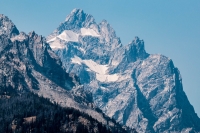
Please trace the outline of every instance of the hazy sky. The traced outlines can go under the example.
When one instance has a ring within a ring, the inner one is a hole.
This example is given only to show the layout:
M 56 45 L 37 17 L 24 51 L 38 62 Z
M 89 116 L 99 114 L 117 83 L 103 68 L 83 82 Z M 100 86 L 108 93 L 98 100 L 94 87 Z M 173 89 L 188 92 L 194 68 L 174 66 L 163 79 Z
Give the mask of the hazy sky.
M 121 38 L 123 44 L 125 45 L 132 40 L 136 36 L 138 36 L 145 41 L 146 52 L 153 54 L 158 53 L 171 57 L 176 67 L 178 67 L 181 73 L 183 80 L 183 87 L 191 103 L 194 107 L 196 112 L 200 117 L 200 97 L 199 99 L 200 91 L 200 50 L 200 0 L 168 0 L 164 1 L 158 0 L 109 0 L 56 0 L 49 1 L 45 0 L 0 0 L 0 13 L 7 16 L 15 23 L 19 30 L 27 33 L 34 30 L 39 34 L 46 36 L 52 32 L 60 23 L 64 21 L 67 15 L 75 8 L 81 8 L 87 13 L 92 14 L 98 23 L 105 18 L 115 30 L 117 35 Z

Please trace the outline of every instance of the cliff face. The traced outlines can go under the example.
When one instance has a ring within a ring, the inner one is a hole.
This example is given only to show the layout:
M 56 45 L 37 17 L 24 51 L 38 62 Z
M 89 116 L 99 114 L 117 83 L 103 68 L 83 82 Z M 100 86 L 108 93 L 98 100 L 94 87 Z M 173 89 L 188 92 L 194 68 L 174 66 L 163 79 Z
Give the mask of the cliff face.
M 92 92 L 95 105 L 101 109 L 109 116 L 114 118 L 119 122 L 130 127 L 134 127 L 140 132 L 200 132 L 200 120 L 196 114 L 192 106 L 189 102 L 183 90 L 181 77 L 179 71 L 173 64 L 172 60 L 162 55 L 152 54 L 148 54 L 145 50 L 144 41 L 136 37 L 129 45 L 122 45 L 114 30 L 107 21 L 103 20 L 101 23 L 97 24 L 92 16 L 83 12 L 83 10 L 78 9 L 74 9 L 64 22 L 51 34 L 47 37 L 47 41 L 50 45 L 50 46 L 60 58 L 67 72 L 72 72 L 79 76 L 81 82 L 84 86 L 84 90 Z

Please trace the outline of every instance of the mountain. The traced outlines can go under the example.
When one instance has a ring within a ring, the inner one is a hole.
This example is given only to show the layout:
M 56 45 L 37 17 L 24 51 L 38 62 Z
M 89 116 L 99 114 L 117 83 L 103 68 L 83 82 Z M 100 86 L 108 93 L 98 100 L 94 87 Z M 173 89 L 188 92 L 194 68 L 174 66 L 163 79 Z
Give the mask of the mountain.
M 71 73 L 67 73 L 65 69 L 62 67 L 62 63 L 58 56 L 54 53 L 50 47 L 45 38 L 37 34 L 33 31 L 28 34 L 19 31 L 10 19 L 4 15 L 0 15 L 0 99 L 5 98 L 11 99 L 12 102 L 8 101 L 10 108 L 2 112 L 0 110 L 0 113 L 3 113 L 11 108 L 13 109 L 14 104 L 19 104 L 18 100 L 22 103 L 23 99 L 32 100 L 33 101 L 33 97 L 29 99 L 26 97 L 24 98 L 24 95 L 27 96 L 27 93 L 34 93 L 38 95 L 49 99 L 52 103 L 56 103 L 63 107 L 72 108 L 77 111 L 83 115 L 85 114 L 92 117 L 90 123 L 95 119 L 96 120 L 108 129 L 115 129 L 116 122 L 104 114 L 103 114 L 101 110 L 94 105 L 91 92 L 84 90 L 83 85 L 81 85 L 79 79 L 75 74 Z M 25 115 L 18 113 L 14 110 L 15 113 L 11 114 L 7 114 L 9 123 L 13 119 L 15 115 Z M 24 109 L 29 108 L 25 100 Z M 24 112 L 29 115 L 28 110 L 24 110 L 19 112 Z M 122 132 L 122 127 L 117 126 Z M 48 106 L 50 103 L 46 103 L 44 106 Z M 16 98 L 15 96 L 18 95 L 22 97 Z M 135 131 L 133 130 L 129 129 L 126 131 Z M 21 108 L 20 104 L 19 107 L 15 107 L 19 111 L 17 108 Z M 36 106 L 31 105 L 32 109 Z M 11 104 L 17 100 L 13 105 Z
M 76 74 L 80 79 L 80 83 L 84 85 L 84 90 L 92 92 L 93 99 L 96 106 L 103 110 L 104 113 L 115 119 L 120 123 L 132 128 L 134 128 L 139 132 L 173 132 L 175 133 L 180 132 L 184 133 L 195 132 L 200 132 L 200 120 L 195 112 L 193 107 L 190 103 L 183 89 L 181 76 L 179 70 L 174 66 L 173 61 L 164 55 L 154 54 L 150 54 L 145 51 L 144 41 L 137 37 L 127 45 L 122 45 L 119 37 L 117 37 L 115 31 L 105 19 L 97 25 L 93 16 L 86 13 L 80 9 L 74 9 L 68 16 L 63 23 L 60 24 L 56 30 L 46 37 L 47 41 L 56 54 L 60 57 L 63 65 L 68 73 L 70 72 Z

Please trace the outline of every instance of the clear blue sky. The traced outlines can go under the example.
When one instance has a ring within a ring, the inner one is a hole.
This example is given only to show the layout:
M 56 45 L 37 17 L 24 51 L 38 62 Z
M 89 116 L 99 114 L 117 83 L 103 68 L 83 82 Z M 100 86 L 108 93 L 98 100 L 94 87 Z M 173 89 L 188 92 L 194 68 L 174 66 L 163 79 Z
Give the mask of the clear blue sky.
M 116 31 L 117 34 L 125 45 L 129 42 L 136 36 L 138 36 L 145 41 L 146 51 L 151 54 L 160 53 L 169 57 L 174 61 L 175 66 L 179 68 L 183 79 L 183 87 L 191 103 L 194 107 L 198 115 L 200 116 L 200 47 L 200 0 L 168 0 L 164 1 L 158 0 L 120 0 L 67 0 L 54 0 L 50 1 L 44 0 L 0 0 L 0 13 L 9 17 L 16 25 L 20 31 L 28 32 L 34 30 L 39 34 L 46 36 L 52 32 L 60 23 L 64 21 L 67 15 L 75 8 L 81 8 L 87 13 L 92 14 L 99 23 L 102 19 L 106 19 Z

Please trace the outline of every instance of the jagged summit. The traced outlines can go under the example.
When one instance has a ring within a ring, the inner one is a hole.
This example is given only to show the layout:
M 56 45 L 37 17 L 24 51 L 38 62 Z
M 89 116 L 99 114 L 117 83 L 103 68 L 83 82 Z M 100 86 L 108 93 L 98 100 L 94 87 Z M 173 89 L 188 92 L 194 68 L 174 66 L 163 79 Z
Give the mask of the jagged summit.
M 92 15 L 86 13 L 81 9 L 76 8 L 72 10 L 70 14 L 69 14 L 65 20 L 65 21 L 69 21 L 73 18 L 76 17 L 78 20 L 83 21 L 90 19 L 93 19 Z
M 79 8 L 74 8 L 71 12 L 69 16 L 72 14 L 82 13 L 85 14 L 83 10 Z
M 67 17 L 64 22 L 62 22 L 54 32 L 47 37 L 47 41 L 49 41 L 54 38 L 56 37 L 62 40 L 68 41 L 72 41 L 74 42 L 78 41 L 80 35 L 84 36 L 87 35 L 95 36 L 99 36 L 99 32 L 97 27 L 96 24 L 95 20 L 92 15 L 86 13 L 81 9 L 74 9 Z M 62 36 L 59 36 L 60 35 Z
M 118 43 L 121 43 L 120 39 L 117 37 L 115 31 L 111 26 L 106 20 L 102 20 L 102 21 L 99 25 L 102 37 L 106 40 L 105 41 L 110 43 L 111 44 L 115 42 L 113 41 L 118 41 Z
M 69 28 L 68 29 L 69 30 L 72 29 L 77 28 L 88 27 L 92 24 L 95 23 L 95 20 L 92 15 L 86 13 L 81 9 L 74 9 L 67 17 L 64 23 L 62 24 L 66 25 L 70 25 L 69 24 L 73 27 Z M 65 27 L 66 29 L 68 27 Z M 67 29 L 66 30 L 65 28 L 66 31 Z
M 82 9 L 76 8 L 72 10 L 70 14 L 66 17 L 65 21 L 68 21 L 70 18 L 71 17 L 78 15 L 78 16 L 82 16 L 84 14 L 85 16 L 85 14 Z
M 9 37 L 12 37 L 19 34 L 19 31 L 18 30 L 12 21 L 6 16 L 2 14 L 0 14 L 0 35 L 5 35 Z
M 54 49 L 62 49 L 65 47 L 65 43 L 68 42 L 82 42 L 82 44 L 87 40 L 91 38 L 96 38 L 95 41 L 105 45 L 108 47 L 109 51 L 113 50 L 116 48 L 121 46 L 121 42 L 119 38 L 117 37 L 115 32 L 114 30 L 109 23 L 105 20 L 98 24 L 95 21 L 94 17 L 91 15 L 86 13 L 81 9 L 74 9 L 67 17 L 65 21 L 59 25 L 57 29 L 47 37 L 47 41 L 49 42 L 51 47 Z

